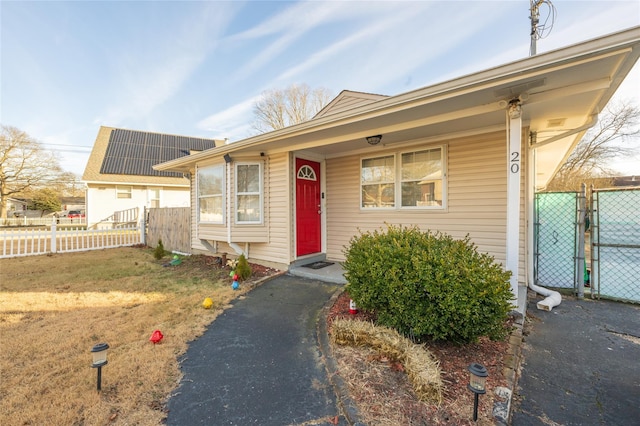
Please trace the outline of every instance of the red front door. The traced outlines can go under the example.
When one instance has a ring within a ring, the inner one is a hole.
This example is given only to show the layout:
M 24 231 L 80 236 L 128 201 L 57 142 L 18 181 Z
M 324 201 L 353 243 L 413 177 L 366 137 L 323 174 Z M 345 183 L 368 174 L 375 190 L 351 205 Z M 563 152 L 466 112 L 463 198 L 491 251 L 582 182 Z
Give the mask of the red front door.
M 320 184 L 320 163 L 302 159 L 296 159 L 296 238 L 297 256 L 315 253 L 321 252 L 321 207 Z

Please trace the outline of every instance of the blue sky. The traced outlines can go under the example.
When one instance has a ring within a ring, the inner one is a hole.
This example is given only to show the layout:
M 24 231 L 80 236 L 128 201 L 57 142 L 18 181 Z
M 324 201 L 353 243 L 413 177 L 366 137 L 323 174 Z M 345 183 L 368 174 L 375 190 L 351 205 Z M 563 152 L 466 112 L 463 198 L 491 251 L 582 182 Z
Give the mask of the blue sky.
M 191 1 L 0 1 L 0 123 L 22 129 L 58 153 L 63 168 L 81 175 L 100 125 L 166 133 L 236 140 L 251 136 L 252 105 L 263 91 L 301 83 L 329 89 L 335 96 L 344 89 L 388 95 L 394 95 L 527 57 L 530 43 L 529 1 L 343 1 L 339 2 Z M 640 1 L 574 1 L 552 0 L 557 12 L 552 32 L 536 44 L 540 53 L 639 25 Z M 640 64 L 636 67 L 617 95 L 640 104 Z M 640 156 L 617 165 L 625 173 L 640 174 Z M 541 22 L 547 17 L 547 8 L 541 8 Z

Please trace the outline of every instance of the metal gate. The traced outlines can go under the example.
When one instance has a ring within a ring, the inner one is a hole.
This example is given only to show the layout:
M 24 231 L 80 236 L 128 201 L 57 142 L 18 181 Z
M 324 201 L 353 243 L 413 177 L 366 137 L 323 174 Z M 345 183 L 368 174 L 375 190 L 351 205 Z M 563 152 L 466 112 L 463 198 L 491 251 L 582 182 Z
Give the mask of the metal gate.
M 640 297 L 640 189 L 591 189 L 591 271 L 592 297 L 603 297 L 639 303 Z
M 573 289 L 577 292 L 583 287 L 578 285 L 583 273 L 584 259 L 583 251 L 579 250 L 581 240 L 579 231 L 580 215 L 580 205 L 584 200 L 578 192 L 550 192 L 535 194 L 534 251 L 534 280 L 537 285 L 548 287 Z

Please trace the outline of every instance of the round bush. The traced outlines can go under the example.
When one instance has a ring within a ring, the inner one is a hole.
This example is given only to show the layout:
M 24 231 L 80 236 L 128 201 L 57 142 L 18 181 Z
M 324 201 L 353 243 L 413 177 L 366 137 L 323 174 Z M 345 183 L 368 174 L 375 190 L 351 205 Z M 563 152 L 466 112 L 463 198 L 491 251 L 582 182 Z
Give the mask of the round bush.
M 467 235 L 464 240 L 456 240 L 444 233 L 423 232 L 416 227 L 404 227 L 388 226 L 386 232 L 378 231 L 363 233 L 351 239 L 349 247 L 345 249 L 345 276 L 348 282 L 346 289 L 359 308 L 376 312 L 380 324 L 394 328 L 403 334 L 423 338 L 452 341 L 462 343 L 475 341 L 483 335 L 496 340 L 505 338 L 510 330 L 504 326 L 509 312 L 513 307 L 509 280 L 511 273 L 503 270 L 491 255 L 479 253 Z

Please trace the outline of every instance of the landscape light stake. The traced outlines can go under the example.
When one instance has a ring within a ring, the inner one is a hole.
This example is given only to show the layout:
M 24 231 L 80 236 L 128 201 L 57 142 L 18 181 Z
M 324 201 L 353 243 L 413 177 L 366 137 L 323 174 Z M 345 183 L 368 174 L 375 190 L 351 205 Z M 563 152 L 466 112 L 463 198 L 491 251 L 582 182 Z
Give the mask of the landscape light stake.
M 473 363 L 469 365 L 468 369 L 470 373 L 470 381 L 468 385 L 469 390 L 474 391 L 474 402 L 473 421 L 476 422 L 478 417 L 478 409 L 479 395 L 486 393 L 485 386 L 488 375 L 486 368 L 482 365 L 477 363 Z
M 92 368 L 97 368 L 97 390 L 101 392 L 101 371 L 102 367 L 108 363 L 107 358 L 107 350 L 110 346 L 106 343 L 101 343 L 94 345 L 91 351 L 93 356 Z

